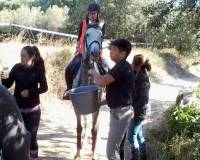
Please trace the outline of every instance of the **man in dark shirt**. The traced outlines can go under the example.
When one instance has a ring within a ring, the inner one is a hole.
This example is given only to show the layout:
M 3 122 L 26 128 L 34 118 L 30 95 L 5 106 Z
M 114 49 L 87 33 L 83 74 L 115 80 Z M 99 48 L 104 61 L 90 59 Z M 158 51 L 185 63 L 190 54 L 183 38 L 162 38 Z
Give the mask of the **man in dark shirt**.
M 6 88 L 1 85 L 0 86 L 0 153 L 2 149 L 2 155 L 0 155 L 0 159 L 2 158 L 5 160 L 28 160 L 29 158 L 30 135 L 27 131 L 24 125 L 22 118 L 18 109 L 15 101 L 13 97 L 8 91 Z
M 106 86 L 106 98 L 108 105 L 111 109 L 110 114 L 110 128 L 108 137 L 107 148 L 107 156 L 109 160 L 120 160 L 119 148 L 123 138 L 133 114 L 132 103 L 133 78 L 133 72 L 130 64 L 126 60 L 131 51 L 131 45 L 129 41 L 125 39 L 118 39 L 111 42 L 110 49 L 110 56 L 112 60 L 116 63 L 114 67 L 105 75 L 100 75 L 94 70 L 89 70 L 89 74 L 93 76 L 95 83 L 100 86 Z

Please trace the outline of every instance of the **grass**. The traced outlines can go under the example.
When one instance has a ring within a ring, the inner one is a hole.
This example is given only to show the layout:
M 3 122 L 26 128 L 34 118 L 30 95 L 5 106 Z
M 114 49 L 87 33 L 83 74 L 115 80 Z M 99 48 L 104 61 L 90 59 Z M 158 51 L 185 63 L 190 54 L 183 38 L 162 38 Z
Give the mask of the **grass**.
M 64 74 L 65 68 L 71 59 L 72 57 L 72 52 L 70 49 L 66 48 L 64 48 L 64 49 L 58 52 L 56 52 L 50 56 L 49 56 L 45 59 L 46 65 L 46 70 L 47 70 L 46 74 L 48 81 L 49 86 L 48 95 L 50 97 L 55 96 L 61 99 L 64 92 L 66 89 L 65 77 Z

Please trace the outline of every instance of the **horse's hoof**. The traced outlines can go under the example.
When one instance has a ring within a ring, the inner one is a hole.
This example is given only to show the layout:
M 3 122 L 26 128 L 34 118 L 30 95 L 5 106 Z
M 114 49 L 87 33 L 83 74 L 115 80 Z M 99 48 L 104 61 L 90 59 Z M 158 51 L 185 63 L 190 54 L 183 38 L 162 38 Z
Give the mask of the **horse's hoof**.
M 70 99 L 69 95 L 63 95 L 63 100 L 70 100 Z
M 66 90 L 63 95 L 63 100 L 70 100 L 69 94 L 67 92 L 67 90 Z
M 97 158 L 95 153 L 92 153 L 92 160 L 96 160 Z
M 81 155 L 77 154 L 74 156 L 74 160 L 80 160 L 80 156 Z

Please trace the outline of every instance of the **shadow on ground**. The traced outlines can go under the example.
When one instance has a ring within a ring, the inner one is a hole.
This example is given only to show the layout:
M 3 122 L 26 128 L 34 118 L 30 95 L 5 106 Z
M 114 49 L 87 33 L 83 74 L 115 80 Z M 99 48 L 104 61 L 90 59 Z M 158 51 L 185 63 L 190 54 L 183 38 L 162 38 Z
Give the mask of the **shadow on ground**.
M 51 121 L 47 119 L 46 120 L 42 120 L 40 126 L 40 130 L 42 130 L 42 132 L 43 133 L 39 132 L 38 137 L 40 149 L 42 152 L 40 160 L 70 160 L 65 157 L 70 157 L 70 153 L 72 149 L 71 145 L 75 146 L 75 142 L 74 142 L 71 140 L 76 138 L 73 132 L 70 131 L 74 129 L 75 128 L 69 128 L 71 127 L 65 128 L 64 127 L 57 125 L 59 126 L 54 126 L 54 123 Z
M 163 58 L 163 60 L 165 63 L 165 68 L 168 74 L 175 78 L 177 78 L 187 81 L 191 82 L 195 82 L 200 81 L 200 77 L 198 77 L 186 70 L 187 69 L 182 68 L 176 57 L 168 53 L 163 53 L 159 55 L 161 56 L 159 57 Z

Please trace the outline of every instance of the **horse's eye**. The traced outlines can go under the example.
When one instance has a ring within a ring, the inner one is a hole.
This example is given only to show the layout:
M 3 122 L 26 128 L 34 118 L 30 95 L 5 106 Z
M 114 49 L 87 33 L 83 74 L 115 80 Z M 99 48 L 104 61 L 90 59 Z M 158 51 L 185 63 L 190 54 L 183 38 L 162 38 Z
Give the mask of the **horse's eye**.
M 87 32 L 86 36 L 88 37 L 89 35 Z

